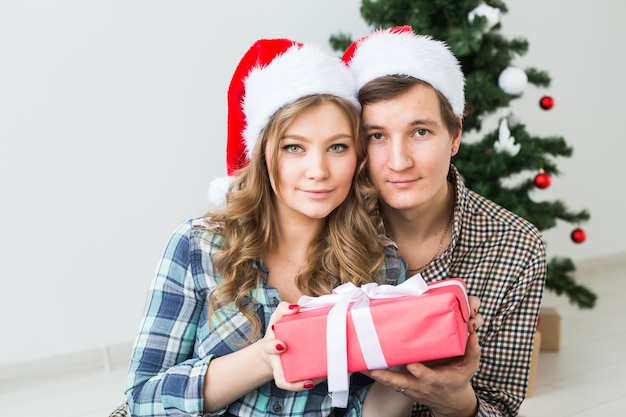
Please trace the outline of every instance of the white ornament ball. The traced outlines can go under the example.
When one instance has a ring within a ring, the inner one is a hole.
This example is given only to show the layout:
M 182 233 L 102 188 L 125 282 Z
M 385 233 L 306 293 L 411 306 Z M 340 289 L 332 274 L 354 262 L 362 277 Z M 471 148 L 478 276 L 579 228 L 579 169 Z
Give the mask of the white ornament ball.
M 498 81 L 499 86 L 502 90 L 508 94 L 513 95 L 518 95 L 522 94 L 528 82 L 527 74 L 522 69 L 515 67 L 507 67 L 500 75 Z
M 501 13 L 500 9 L 492 7 L 486 4 L 482 3 L 477 7 L 468 13 L 468 21 L 472 24 L 476 16 L 485 17 L 487 20 L 487 25 L 486 29 L 488 30 L 500 22 Z
M 534 187 L 528 191 L 528 196 L 531 201 L 538 204 L 541 203 L 554 200 L 554 194 L 550 188 L 545 189 L 541 189 L 537 187 Z

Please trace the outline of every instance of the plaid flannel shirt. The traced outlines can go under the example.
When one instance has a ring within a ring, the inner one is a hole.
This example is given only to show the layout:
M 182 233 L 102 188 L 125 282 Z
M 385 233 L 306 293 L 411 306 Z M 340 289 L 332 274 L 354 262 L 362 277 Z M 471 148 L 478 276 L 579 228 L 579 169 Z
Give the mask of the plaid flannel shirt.
M 213 274 L 211 254 L 216 249 L 211 243 L 220 243 L 223 237 L 205 229 L 207 219 L 198 219 L 184 223 L 178 228 L 169 241 L 158 267 L 150 288 L 143 318 L 133 351 L 127 381 L 127 400 L 132 416 L 203 415 L 203 394 L 205 374 L 212 358 L 226 355 L 238 349 L 251 332 L 251 323 L 238 310 L 222 311 L 220 319 L 208 317 L 208 298 L 210 291 L 218 285 L 221 278 Z M 210 415 L 263 416 L 275 415 L 288 416 L 329 416 L 332 412 L 326 383 L 320 383 L 311 390 L 292 392 L 279 389 L 273 382 L 269 382 L 232 403 L 225 409 Z M 267 269 L 257 260 L 256 267 L 260 269 L 264 278 L 260 287 L 252 296 L 249 307 L 255 309 L 265 326 L 281 299 L 277 290 L 267 285 Z M 388 284 L 404 282 L 406 268 L 393 243 L 389 241 L 386 247 L 386 256 L 383 273 Z M 355 384 L 351 392 L 346 416 L 358 416 L 367 388 Z M 209 319 L 216 325 L 215 332 L 210 332 Z
M 480 311 L 486 323 L 477 331 L 481 348 L 480 369 L 471 381 L 479 401 L 478 416 L 513 416 L 517 414 L 526 392 L 531 355 L 538 314 L 546 278 L 546 259 L 545 246 L 539 230 L 527 221 L 467 188 L 455 167 L 451 165 L 448 179 L 456 185 L 455 209 L 451 242 L 448 248 L 422 272 L 424 279 L 429 282 L 456 277 L 464 278 L 469 294 L 481 299 Z M 418 404 L 414 409 L 414 416 L 432 416 L 429 408 Z

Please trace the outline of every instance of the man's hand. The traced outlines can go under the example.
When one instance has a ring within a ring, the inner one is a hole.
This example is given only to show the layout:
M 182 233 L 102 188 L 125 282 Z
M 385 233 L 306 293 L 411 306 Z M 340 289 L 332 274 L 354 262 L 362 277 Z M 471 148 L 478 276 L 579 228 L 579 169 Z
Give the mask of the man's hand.
M 439 417 L 452 416 L 473 416 L 477 413 L 478 402 L 471 384 L 471 379 L 478 370 L 481 352 L 476 331 L 483 323 L 483 317 L 477 312 L 481 301 L 475 297 L 469 297 L 470 311 L 470 319 L 468 323 L 468 329 L 469 335 L 464 355 L 460 357 L 420 363 L 414 363 L 408 364 L 399 371 L 385 370 L 375 370 L 363 373 L 423 405 L 430 407 L 434 415 Z

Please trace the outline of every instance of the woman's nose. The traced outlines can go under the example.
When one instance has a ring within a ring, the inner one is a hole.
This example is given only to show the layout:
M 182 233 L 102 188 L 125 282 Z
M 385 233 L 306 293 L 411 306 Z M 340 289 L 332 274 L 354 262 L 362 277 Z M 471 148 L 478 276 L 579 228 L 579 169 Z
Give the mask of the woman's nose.
M 328 176 L 328 164 L 326 159 L 326 155 L 321 155 L 323 154 L 315 152 L 310 154 L 306 161 L 306 169 L 305 174 L 307 178 L 316 179 L 324 178 Z

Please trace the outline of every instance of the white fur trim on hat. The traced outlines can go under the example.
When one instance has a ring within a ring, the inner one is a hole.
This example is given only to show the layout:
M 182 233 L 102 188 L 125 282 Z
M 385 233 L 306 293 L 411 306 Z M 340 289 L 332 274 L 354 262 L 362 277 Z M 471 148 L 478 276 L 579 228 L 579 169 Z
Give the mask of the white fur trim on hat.
M 344 57 L 356 79 L 358 90 L 365 84 L 377 78 L 388 75 L 408 75 L 427 82 L 444 95 L 450 103 L 455 114 L 463 116 L 465 103 L 464 92 L 465 80 L 459 62 L 445 43 L 435 40 L 428 36 L 417 35 L 410 31 L 399 31 L 395 28 L 377 31 L 357 41 L 352 57 Z
M 207 192 L 207 199 L 210 204 L 212 208 L 224 206 L 226 203 L 226 195 L 230 186 L 234 179 L 232 176 L 224 176 L 222 177 L 217 177 L 212 180 L 209 185 L 209 188 Z
M 273 59 L 267 66 L 252 69 L 245 81 L 245 93 L 242 106 L 246 121 L 246 125 L 243 135 L 246 145 L 247 158 L 250 158 L 259 135 L 274 113 L 284 106 L 306 96 L 316 94 L 329 94 L 349 100 L 358 108 L 360 107 L 356 97 L 357 91 L 354 80 L 349 70 L 339 59 L 334 57 L 313 44 L 305 44 L 301 46 L 295 45 L 282 54 Z

